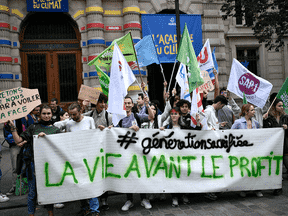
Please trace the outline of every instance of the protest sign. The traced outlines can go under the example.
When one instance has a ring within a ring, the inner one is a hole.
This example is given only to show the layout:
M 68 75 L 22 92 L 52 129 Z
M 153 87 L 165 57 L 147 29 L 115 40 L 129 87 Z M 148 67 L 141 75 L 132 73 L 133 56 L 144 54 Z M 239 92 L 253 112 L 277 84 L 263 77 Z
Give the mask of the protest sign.
M 96 104 L 97 104 L 99 96 L 101 92 L 98 90 L 88 86 L 83 85 L 82 84 L 79 92 L 78 99 L 85 100 L 85 99 L 89 99 L 91 103 Z
M 214 90 L 214 86 L 211 80 L 209 73 L 206 71 L 201 71 L 201 76 L 202 76 L 204 80 L 204 84 L 203 84 L 199 87 L 198 88 L 199 93 L 201 93 L 205 90 L 209 91 L 213 91 Z
M 38 200 L 40 204 L 56 203 L 98 197 L 106 191 L 113 191 L 123 193 L 197 193 L 258 190 L 282 188 L 282 168 L 284 132 L 283 128 L 212 131 L 177 130 L 141 129 L 137 132 L 130 129 L 120 128 L 111 128 L 102 131 L 98 129 L 51 135 L 40 137 L 34 136 L 34 154 Z
M 281 88 L 276 97 L 279 99 L 281 99 L 283 102 L 283 106 L 285 110 L 285 111 L 288 115 L 288 79 L 287 77 L 284 83 Z
M 30 89 L 19 87 L 11 89 L 0 92 L 0 123 L 3 123 L 8 121 L 9 120 L 13 120 L 21 118 L 26 116 L 37 106 L 41 104 L 41 101 L 38 89 Z
M 259 77 L 252 73 L 246 68 L 237 60 L 233 59 L 227 90 L 237 95 L 238 97 L 243 98 L 243 93 L 244 91 L 247 101 L 250 103 L 261 108 L 263 108 L 267 100 L 271 90 L 272 90 L 273 85 L 269 82 L 263 78 Z

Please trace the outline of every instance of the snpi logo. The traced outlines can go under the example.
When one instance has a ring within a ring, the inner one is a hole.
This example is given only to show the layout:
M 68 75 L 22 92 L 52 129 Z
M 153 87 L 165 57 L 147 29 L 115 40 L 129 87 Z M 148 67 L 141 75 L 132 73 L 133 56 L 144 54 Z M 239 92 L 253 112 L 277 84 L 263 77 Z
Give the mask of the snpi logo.
M 238 81 L 238 84 L 240 91 L 244 92 L 247 95 L 251 95 L 256 93 L 259 88 L 260 84 L 260 81 L 255 77 L 251 74 L 250 73 L 246 73 L 241 76 Z
M 174 17 L 171 17 L 170 21 L 171 22 L 167 24 L 171 26 L 171 25 L 175 26 L 173 25 L 177 26 L 176 25 Z

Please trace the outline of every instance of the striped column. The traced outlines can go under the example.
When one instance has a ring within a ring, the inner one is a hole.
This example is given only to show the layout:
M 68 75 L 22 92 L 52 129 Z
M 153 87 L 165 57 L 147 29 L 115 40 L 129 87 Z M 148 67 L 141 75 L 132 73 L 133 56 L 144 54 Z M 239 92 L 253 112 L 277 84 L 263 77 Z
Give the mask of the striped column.
M 10 30 L 9 17 L 9 13 L 10 13 L 8 5 L 7 0 L 0 0 L 0 91 L 14 87 L 13 79 L 15 78 L 13 73 L 12 72 L 12 66 L 11 47 Z
M 100 53 L 105 49 L 104 31 L 103 16 L 104 11 L 102 7 L 102 1 L 100 0 L 87 0 L 86 3 L 86 11 L 87 23 L 86 27 L 88 35 L 87 43 L 88 49 L 88 62 L 92 60 Z M 91 86 L 100 86 L 99 81 L 100 80 L 90 79 L 94 77 L 96 78 L 97 76 L 96 69 L 95 71 L 95 66 L 90 66 L 88 71 L 84 71 L 84 83 L 85 85 L 85 81 Z
M 141 30 L 142 30 L 140 22 L 140 9 L 139 5 L 138 0 L 124 0 L 123 3 L 123 12 L 124 24 L 123 29 L 125 32 L 126 35 L 129 31 L 131 31 L 133 39 L 133 42 L 136 43 L 141 39 Z
M 134 44 L 140 41 L 141 37 L 141 31 L 142 31 L 140 19 L 140 9 L 139 5 L 138 0 L 124 0 L 123 3 L 123 17 L 124 21 L 123 30 L 124 30 L 126 35 L 129 31 L 131 31 Z M 129 95 L 133 97 L 133 96 L 137 97 L 137 94 L 141 92 L 140 89 L 136 83 L 134 83 L 134 85 L 130 87 Z M 140 71 L 142 75 L 143 80 L 147 85 L 147 74 L 145 66 L 144 68 L 140 68 Z M 139 83 L 141 83 L 141 81 L 138 68 L 134 68 L 133 71 Z

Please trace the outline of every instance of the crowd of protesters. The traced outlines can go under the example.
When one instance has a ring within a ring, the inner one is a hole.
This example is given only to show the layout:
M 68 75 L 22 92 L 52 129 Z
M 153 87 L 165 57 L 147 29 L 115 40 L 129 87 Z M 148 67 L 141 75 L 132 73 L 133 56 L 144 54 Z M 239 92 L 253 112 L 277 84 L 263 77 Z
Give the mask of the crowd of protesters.
M 67 111 L 61 109 L 56 98 L 54 98 L 50 101 L 50 105 L 42 105 L 36 108 L 26 117 L 5 123 L 4 131 L 5 138 L 9 144 L 11 157 L 13 181 L 10 189 L 5 195 L 1 193 L 0 202 L 4 202 L 10 200 L 7 196 L 14 195 L 16 188 L 16 177 L 20 174 L 28 178 L 29 193 L 28 198 L 28 215 L 33 216 L 35 212 L 37 201 L 36 180 L 34 164 L 33 145 L 33 135 L 44 136 L 51 134 L 84 130 L 102 129 L 116 127 L 129 128 L 134 130 L 157 129 L 164 130 L 168 129 L 175 130 L 203 130 L 203 126 L 201 123 L 200 113 L 196 113 L 195 117 L 196 123 L 192 127 L 190 114 L 191 104 L 189 101 L 179 98 L 175 89 L 171 93 L 172 97 L 166 90 L 167 84 L 165 81 L 164 86 L 163 100 L 165 107 L 162 113 L 159 107 L 161 102 L 149 99 L 148 95 L 140 93 L 136 104 L 131 97 L 126 96 L 124 102 L 127 116 L 121 120 L 117 125 L 112 125 L 112 114 L 107 112 L 107 102 L 108 98 L 102 92 L 99 96 L 97 104 L 89 107 L 89 101 L 77 102 L 71 104 Z M 214 101 L 207 101 L 208 92 L 204 91 L 202 94 L 202 102 L 207 122 L 207 130 L 214 130 L 245 129 L 254 129 L 276 127 L 283 127 L 285 130 L 285 143 L 283 152 L 284 164 L 288 169 L 288 161 L 287 132 L 288 118 L 283 108 L 283 102 L 278 99 L 274 100 L 276 94 L 271 95 L 269 101 L 273 102 L 272 107 L 269 111 L 254 107 L 252 104 L 245 104 L 240 108 L 225 87 L 219 90 L 218 76 L 215 72 L 215 86 Z M 77 215 L 88 216 L 99 215 L 100 208 L 105 211 L 109 210 L 108 199 L 108 191 L 100 197 L 96 197 L 85 200 L 81 200 L 81 210 Z M 160 200 L 166 200 L 165 194 L 140 194 L 141 201 L 141 205 L 147 209 L 153 208 L 150 202 L 156 198 L 154 197 L 160 196 Z M 187 194 L 172 194 L 172 206 L 176 207 L 180 203 L 187 204 L 189 201 Z M 124 204 L 121 211 L 127 211 L 134 206 L 133 194 L 129 193 Z M 49 216 L 53 215 L 53 208 L 63 208 L 65 203 L 58 203 L 53 205 L 46 205 Z M 205 198 L 212 200 L 217 200 L 217 194 L 213 193 L 205 193 Z M 254 191 L 257 197 L 262 197 L 263 195 L 261 191 Z M 278 189 L 273 191 L 275 195 L 281 194 L 282 190 Z M 246 197 L 246 192 L 242 191 L 239 195 L 242 197 Z M 17 162 L 17 154 L 23 155 L 18 158 Z M 20 157 L 23 160 L 19 163 Z M 146 85 L 142 83 L 142 87 Z

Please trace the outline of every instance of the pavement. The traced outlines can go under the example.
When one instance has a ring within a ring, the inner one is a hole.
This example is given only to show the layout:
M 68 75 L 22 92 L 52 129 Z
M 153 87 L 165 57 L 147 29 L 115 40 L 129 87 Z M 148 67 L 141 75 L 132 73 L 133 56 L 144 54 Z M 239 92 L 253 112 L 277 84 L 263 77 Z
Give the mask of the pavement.
M 201 215 L 210 216 L 225 216 L 229 215 L 234 216 L 254 216 L 267 215 L 271 216 L 278 215 L 288 215 L 288 177 L 286 169 L 283 167 L 283 193 L 279 196 L 273 196 L 273 190 L 268 190 L 262 191 L 264 197 L 259 198 L 253 193 L 248 193 L 246 198 L 239 197 L 239 192 L 230 192 L 218 194 L 218 200 L 212 201 L 205 199 L 203 194 L 189 194 L 190 204 L 185 205 L 180 203 L 179 207 L 172 207 L 171 195 L 167 193 L 167 199 L 164 201 L 157 200 L 152 202 L 152 209 L 148 210 L 141 206 L 139 194 L 134 194 L 134 206 L 129 211 L 125 212 L 121 211 L 121 208 L 124 204 L 126 200 L 126 195 L 122 194 L 112 193 L 107 200 L 110 208 L 108 211 L 101 211 L 100 215 L 105 215 L 118 216 L 122 215 L 137 216 L 144 216 L 148 215 L 157 216 L 180 216 L 193 215 L 197 216 Z M 10 200 L 4 203 L 0 203 L 0 216 L 20 216 L 27 215 L 27 195 L 21 196 L 14 196 L 9 196 Z M 11 181 L 12 177 L 11 172 L 11 164 L 8 144 L 4 143 L 2 147 L 2 157 L 1 166 L 2 172 L 1 189 L 2 193 L 8 192 L 11 187 Z M 64 209 L 54 209 L 54 216 L 75 216 L 80 209 L 80 201 L 66 202 Z M 35 216 L 47 216 L 47 211 L 41 206 L 37 206 Z M 0 143 L 3 143 L 3 134 L 0 124 Z

